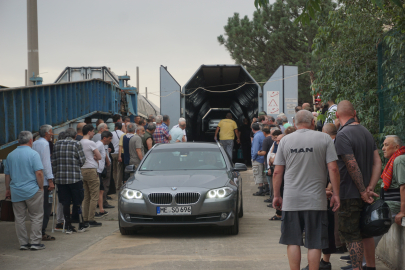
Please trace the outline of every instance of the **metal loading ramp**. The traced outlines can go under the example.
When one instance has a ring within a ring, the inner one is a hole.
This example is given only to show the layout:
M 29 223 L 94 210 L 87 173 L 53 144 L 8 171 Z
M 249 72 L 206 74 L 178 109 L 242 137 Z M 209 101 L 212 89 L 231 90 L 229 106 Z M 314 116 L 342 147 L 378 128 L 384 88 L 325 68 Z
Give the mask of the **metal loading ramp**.
M 134 93 L 128 93 L 115 85 L 98 79 L 80 81 L 11 88 L 0 88 L 0 158 L 6 158 L 7 154 L 16 147 L 18 135 L 21 131 L 26 130 L 34 133 L 38 131 L 40 126 L 46 124 L 52 125 L 55 129 L 76 121 L 90 116 L 108 119 L 114 114 L 119 113 L 136 114 L 137 105 L 132 103 Z

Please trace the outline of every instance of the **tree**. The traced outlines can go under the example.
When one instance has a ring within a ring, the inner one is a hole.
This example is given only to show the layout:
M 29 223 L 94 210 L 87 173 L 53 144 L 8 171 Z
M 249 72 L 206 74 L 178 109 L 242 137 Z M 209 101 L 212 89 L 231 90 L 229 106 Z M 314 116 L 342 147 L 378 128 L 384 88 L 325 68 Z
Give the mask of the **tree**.
M 392 99 L 388 102 L 395 111 L 390 113 L 386 116 L 399 118 L 405 114 L 403 107 L 404 95 L 399 95 L 386 91 L 382 95 L 379 91 L 377 47 L 383 44 L 386 51 L 383 65 L 380 69 L 380 74 L 384 73 L 384 88 L 393 89 L 396 93 L 401 92 L 399 86 L 403 87 L 405 81 L 403 60 L 404 54 L 402 47 L 405 40 L 403 34 L 392 36 L 391 31 L 403 33 L 403 20 L 402 11 L 388 1 L 385 1 L 384 9 L 372 4 L 369 0 L 344 0 L 337 9 L 330 13 L 326 24 L 319 29 L 313 45 L 314 54 L 322 53 L 323 57 L 313 85 L 317 92 L 322 91 L 322 99 L 327 100 L 331 98 L 339 100 L 347 99 L 353 103 L 362 122 L 373 134 L 377 140 L 384 135 L 379 129 L 381 111 L 379 107 L 379 98 Z M 385 132 L 396 133 L 395 128 L 386 126 Z
M 295 24 L 294 21 L 299 15 L 305 4 L 305 0 L 278 0 L 273 4 L 265 4 L 261 9 L 254 12 L 252 21 L 246 15 L 242 20 L 236 12 L 234 16 L 228 19 L 228 23 L 224 28 L 225 34 L 218 37 L 219 43 L 225 46 L 236 63 L 245 66 L 254 78 L 258 81 L 263 82 L 267 81 L 280 65 L 297 65 L 300 73 L 307 71 L 317 71 L 319 62 L 322 56 L 321 54 L 313 55 L 312 50 L 313 40 L 317 32 L 318 27 L 317 23 L 327 18 L 328 11 L 332 10 L 334 6 L 331 1 L 325 1 L 321 6 L 322 12 L 318 13 L 318 21 L 313 20 L 307 25 L 299 24 Z M 299 102 L 307 102 L 312 100 L 310 92 L 310 82 L 309 73 L 299 77 Z
M 313 20 L 316 16 L 316 13 L 320 11 L 321 1 L 322 0 L 306 0 L 305 6 L 300 15 L 296 20 L 296 22 L 309 23 L 312 17 Z M 390 6 L 393 6 L 400 10 L 401 13 L 405 11 L 404 8 L 405 4 L 400 0 L 391 0 L 387 1 L 387 0 L 385 2 L 390 4 Z M 255 0 L 254 3 L 257 9 L 258 8 L 263 7 L 269 3 L 269 0 Z M 384 10 L 384 0 L 371 0 L 372 3 L 381 9 Z M 345 2 L 344 0 L 340 0 L 339 3 Z

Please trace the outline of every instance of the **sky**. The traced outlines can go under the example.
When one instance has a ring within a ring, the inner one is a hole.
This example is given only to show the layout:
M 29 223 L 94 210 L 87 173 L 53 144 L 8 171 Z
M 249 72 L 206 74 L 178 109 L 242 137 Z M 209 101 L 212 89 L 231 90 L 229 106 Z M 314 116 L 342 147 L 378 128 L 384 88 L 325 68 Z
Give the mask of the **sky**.
M 156 0 L 152 1 L 138 0 L 38 0 L 39 64 L 41 76 L 44 84 L 53 83 L 60 73 L 68 66 L 107 66 L 118 75 L 123 75 L 127 72 L 131 77 L 129 84 L 136 87 L 136 66 L 140 68 L 140 93 L 144 94 L 146 86 L 149 93 L 159 94 L 160 88 L 159 69 L 161 65 L 165 66 L 182 87 L 202 64 L 235 64 L 224 47 L 219 45 L 217 37 L 225 32 L 223 28 L 227 23 L 227 19 L 235 13 L 239 13 L 241 17 L 248 15 L 251 19 L 255 10 L 254 0 Z M 26 0 L 0 0 L 0 85 L 11 87 L 23 86 L 27 67 L 27 41 Z M 160 107 L 160 97 L 149 94 L 150 100 Z

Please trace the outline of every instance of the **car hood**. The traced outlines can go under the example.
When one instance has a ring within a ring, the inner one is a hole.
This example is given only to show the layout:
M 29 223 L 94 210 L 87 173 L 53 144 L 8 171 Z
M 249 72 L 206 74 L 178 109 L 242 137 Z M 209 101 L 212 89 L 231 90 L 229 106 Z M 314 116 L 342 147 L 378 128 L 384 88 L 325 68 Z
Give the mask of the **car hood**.
M 186 171 L 168 171 L 150 172 L 146 171 L 140 172 L 139 171 L 128 181 L 127 186 L 134 189 L 142 189 L 160 187 L 194 187 L 205 188 L 210 189 L 225 186 L 230 178 L 227 171 L 207 171 L 197 170 L 195 171 L 190 170 Z

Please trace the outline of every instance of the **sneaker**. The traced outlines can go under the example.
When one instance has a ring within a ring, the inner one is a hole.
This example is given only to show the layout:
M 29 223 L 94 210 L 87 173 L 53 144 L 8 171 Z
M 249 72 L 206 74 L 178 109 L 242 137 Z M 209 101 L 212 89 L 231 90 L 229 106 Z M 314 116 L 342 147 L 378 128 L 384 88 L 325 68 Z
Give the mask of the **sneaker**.
M 352 258 L 349 257 L 351 256 L 349 255 L 345 256 L 341 256 L 340 259 L 342 261 L 348 261 Z
M 90 228 L 90 224 L 88 222 L 84 222 L 82 225 L 82 227 L 86 229 Z M 80 228 L 80 223 L 79 226 Z
M 80 233 L 81 233 L 86 231 L 86 227 L 85 229 L 84 224 L 79 224 L 77 232 Z
M 65 223 L 57 223 L 55 227 L 55 231 L 62 231 L 63 229 L 63 224 Z
M 95 218 L 101 218 L 109 214 L 108 213 L 107 211 L 102 212 L 104 213 L 99 212 L 98 214 L 96 211 L 95 216 Z
M 270 198 L 263 201 L 267 203 L 272 203 L 273 200 Z
M 108 200 L 112 200 L 112 197 L 111 196 L 107 196 L 106 199 Z
M 102 223 L 94 221 L 89 221 L 88 224 L 93 227 L 97 227 L 102 226 Z
M 347 265 L 352 265 L 352 264 L 351 260 L 347 261 L 346 262 Z
M 106 209 L 110 208 L 114 208 L 116 207 L 109 204 L 105 204 L 107 205 L 103 205 L 103 208 L 107 208 Z
M 68 234 L 77 233 L 76 229 L 72 226 L 68 226 L 66 229 L 66 234 Z
M 20 246 L 20 250 L 29 250 L 31 246 L 30 244 L 25 244 L 27 245 L 22 245 Z
M 300 269 L 303 270 L 309 270 L 309 265 L 305 266 L 307 267 Z
M 319 270 L 331 270 L 332 268 L 331 264 L 330 262 L 326 262 L 322 259 L 321 259 L 319 267 Z
M 43 244 L 31 244 L 30 249 L 33 250 L 40 250 L 45 249 L 45 245 Z

